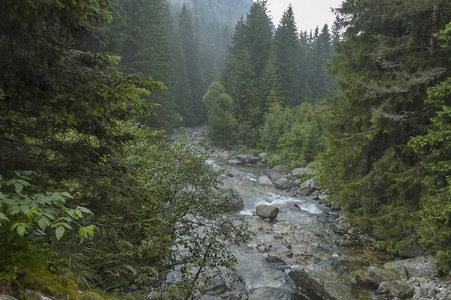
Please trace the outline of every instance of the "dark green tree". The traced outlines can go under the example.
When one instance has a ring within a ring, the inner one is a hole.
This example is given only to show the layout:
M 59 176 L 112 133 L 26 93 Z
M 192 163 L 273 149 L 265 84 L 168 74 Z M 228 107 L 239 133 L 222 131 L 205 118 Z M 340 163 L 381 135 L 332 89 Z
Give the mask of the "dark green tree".
M 190 106 L 192 106 L 194 111 L 193 120 L 186 120 L 187 123 L 192 125 L 201 123 L 205 121 L 206 115 L 205 108 L 202 103 L 202 97 L 205 91 L 204 88 L 205 85 L 204 80 L 204 76 L 201 71 L 200 64 L 199 50 L 197 44 L 198 39 L 196 37 L 193 30 L 193 25 L 191 15 L 186 5 L 184 5 L 181 10 L 178 17 L 178 33 L 180 40 L 186 63 L 186 68 L 190 85 L 191 94 L 186 96 L 190 98 Z
M 370 227 L 388 249 L 393 250 L 417 238 L 414 225 L 417 221 L 414 215 L 418 208 L 422 186 L 419 165 L 419 156 L 406 146 L 411 138 L 421 134 L 431 115 L 431 111 L 425 104 L 427 88 L 443 80 L 447 75 L 449 53 L 444 49 L 438 49 L 433 33 L 448 23 L 450 8 L 448 1 L 402 1 L 395 3 L 388 1 L 345 1 L 338 11 L 344 32 L 344 40 L 337 43 L 337 55 L 332 62 L 332 71 L 337 76 L 340 89 L 338 96 L 328 101 L 329 107 L 326 138 L 327 149 L 322 158 L 322 164 L 325 171 L 323 181 L 333 195 L 351 214 L 352 220 Z M 438 5 L 441 11 L 430 10 Z

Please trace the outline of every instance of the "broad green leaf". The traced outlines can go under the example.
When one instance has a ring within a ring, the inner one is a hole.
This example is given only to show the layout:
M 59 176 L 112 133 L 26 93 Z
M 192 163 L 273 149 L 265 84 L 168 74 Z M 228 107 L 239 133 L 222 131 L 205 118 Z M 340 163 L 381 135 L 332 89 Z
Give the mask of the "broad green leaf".
M 94 214 L 89 210 L 89 209 L 85 207 L 77 206 L 77 207 L 76 209 L 84 213 Z
M 57 240 L 60 240 L 62 236 L 63 236 L 65 232 L 65 228 L 62 226 L 60 226 L 56 228 L 55 233 Z
M 9 221 L 9 220 L 4 213 L 0 212 L 0 219 L 2 219 L 8 221 Z
M 24 223 L 20 223 L 20 224 L 17 228 L 17 233 L 18 233 L 20 237 L 24 237 L 26 230 L 28 226 L 28 225 Z
M 50 223 L 48 218 L 44 216 L 40 218 L 38 222 L 37 222 L 42 231 L 44 231 L 49 224 Z

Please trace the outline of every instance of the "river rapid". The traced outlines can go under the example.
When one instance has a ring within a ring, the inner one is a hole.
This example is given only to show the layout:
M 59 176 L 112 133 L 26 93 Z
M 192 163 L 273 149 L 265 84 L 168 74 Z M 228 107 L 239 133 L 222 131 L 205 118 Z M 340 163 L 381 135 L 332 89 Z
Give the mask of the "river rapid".
M 232 188 L 240 194 L 244 203 L 244 209 L 236 213 L 246 220 L 255 236 L 247 245 L 233 249 L 238 260 L 237 271 L 244 280 L 244 286 L 239 286 L 233 297 L 253 299 L 308 299 L 309 296 L 300 294 L 292 278 L 299 280 L 296 272 L 300 270 L 304 276 L 298 284 L 312 284 L 319 283 L 320 287 L 312 287 L 326 290 L 324 299 L 330 295 L 331 299 L 379 299 L 372 288 L 360 285 L 356 280 L 356 275 L 369 265 L 380 265 L 387 261 L 388 257 L 382 253 L 359 246 L 353 247 L 342 247 L 343 237 L 334 231 L 333 222 L 339 215 L 309 196 L 291 196 L 285 191 L 279 190 L 272 186 L 258 184 L 257 178 L 263 174 L 265 167 L 252 165 L 230 166 L 224 158 L 212 157 L 207 162 L 214 168 L 227 169 L 236 176 L 223 175 L 222 179 L 224 186 Z M 266 204 L 279 208 L 279 215 L 273 223 L 255 216 L 255 208 L 260 204 Z M 233 296 L 226 292 L 213 295 L 205 295 L 200 299 L 226 299 Z M 317 297 L 312 294 L 311 299 L 322 299 Z

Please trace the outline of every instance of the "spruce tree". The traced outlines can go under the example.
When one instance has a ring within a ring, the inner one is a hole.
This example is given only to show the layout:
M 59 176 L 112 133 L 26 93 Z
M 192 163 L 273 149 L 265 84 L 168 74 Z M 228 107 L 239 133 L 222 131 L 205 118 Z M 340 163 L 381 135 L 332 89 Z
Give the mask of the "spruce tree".
M 418 208 L 422 186 L 420 178 L 419 157 L 406 145 L 411 138 L 421 134 L 431 115 L 430 109 L 425 105 L 427 87 L 437 84 L 447 76 L 446 60 L 443 49 L 439 49 L 432 34 L 437 30 L 444 27 L 449 20 L 450 6 L 448 1 L 370 1 L 345 1 L 339 11 L 341 26 L 345 29 L 344 40 L 337 43 L 337 55 L 332 62 L 332 71 L 337 76 L 340 89 L 338 96 L 328 101 L 329 106 L 326 138 L 327 150 L 322 157 L 322 164 L 325 171 L 323 180 L 335 197 L 351 214 L 353 221 L 362 223 L 384 240 L 383 244 L 389 249 L 395 251 L 397 247 L 416 239 L 415 226 L 415 213 Z M 438 4 L 443 12 L 438 19 L 430 8 Z

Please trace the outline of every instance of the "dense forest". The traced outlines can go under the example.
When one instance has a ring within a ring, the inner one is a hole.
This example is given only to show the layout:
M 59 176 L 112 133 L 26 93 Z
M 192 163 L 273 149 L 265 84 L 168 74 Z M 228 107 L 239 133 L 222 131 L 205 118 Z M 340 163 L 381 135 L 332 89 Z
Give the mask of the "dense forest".
M 407 247 L 419 247 L 438 257 L 444 275 L 451 271 L 451 207 L 449 203 L 451 178 L 451 6 L 448 0 L 346 0 L 335 11 L 337 18 L 331 29 L 327 24 L 309 33 L 297 28 L 291 5 L 280 20 L 272 20 L 266 0 L 203 1 L 129 0 L 4 0 L 0 4 L 0 293 L 23 299 L 36 299 L 23 291 L 32 289 L 59 299 L 108 299 L 113 293 L 155 291 L 159 298 L 189 299 L 209 277 L 220 274 L 233 276 L 235 259 L 229 246 L 246 242 L 251 236 L 240 219 L 224 217 L 237 195 L 220 187 L 220 174 L 205 163 L 207 157 L 183 138 L 175 144 L 164 132 L 184 126 L 205 126 L 212 143 L 231 150 L 270 153 L 268 164 L 313 168 L 331 199 L 340 203 L 353 226 L 378 238 L 374 245 L 393 253 Z M 176 269 L 184 276 L 173 282 L 170 275 Z

